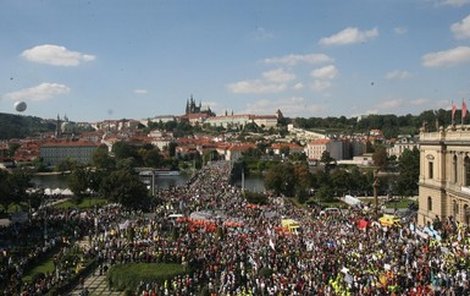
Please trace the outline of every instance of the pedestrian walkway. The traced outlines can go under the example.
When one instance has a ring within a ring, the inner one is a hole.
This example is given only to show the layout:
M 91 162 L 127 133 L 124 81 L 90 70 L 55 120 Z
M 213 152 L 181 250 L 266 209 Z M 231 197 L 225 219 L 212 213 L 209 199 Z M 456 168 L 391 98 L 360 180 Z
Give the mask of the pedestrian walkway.
M 108 288 L 107 280 L 105 275 L 98 276 L 98 275 L 91 274 L 90 276 L 85 279 L 84 285 L 86 289 L 88 289 L 89 294 L 87 295 L 93 296 L 97 295 L 106 296 L 118 296 L 125 295 L 125 292 L 113 291 Z M 70 295 L 74 295 L 76 296 L 80 295 L 83 290 L 79 285 L 72 291 Z

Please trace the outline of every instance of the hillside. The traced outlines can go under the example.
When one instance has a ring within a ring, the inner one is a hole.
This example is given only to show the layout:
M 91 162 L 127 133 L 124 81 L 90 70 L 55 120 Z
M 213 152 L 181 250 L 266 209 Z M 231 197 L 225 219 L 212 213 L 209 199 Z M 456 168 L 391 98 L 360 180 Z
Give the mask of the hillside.
M 22 138 L 33 135 L 39 132 L 55 131 L 55 124 L 54 120 L 46 120 L 38 117 L 18 115 L 5 113 L 0 113 L 0 140 L 15 138 Z

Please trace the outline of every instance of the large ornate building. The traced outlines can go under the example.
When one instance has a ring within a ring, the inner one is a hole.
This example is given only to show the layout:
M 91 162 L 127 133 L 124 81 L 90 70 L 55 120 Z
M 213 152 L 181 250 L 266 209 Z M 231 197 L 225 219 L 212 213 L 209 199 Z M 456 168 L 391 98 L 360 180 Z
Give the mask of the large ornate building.
M 444 219 L 452 216 L 456 221 L 470 225 L 470 125 L 461 125 L 457 126 L 451 126 L 446 129 L 441 127 L 435 132 L 426 132 L 423 128 L 420 134 L 420 168 L 419 191 L 419 202 L 418 223 L 422 225 L 432 221 L 438 217 Z

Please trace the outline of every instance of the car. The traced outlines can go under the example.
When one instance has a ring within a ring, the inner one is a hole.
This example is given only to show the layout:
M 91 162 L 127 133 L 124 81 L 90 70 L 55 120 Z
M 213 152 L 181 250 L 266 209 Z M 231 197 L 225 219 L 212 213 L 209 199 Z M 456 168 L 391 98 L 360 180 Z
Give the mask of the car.
M 401 226 L 401 219 L 398 217 L 394 215 L 384 214 L 379 220 L 380 224 L 383 226 L 391 227 L 392 226 Z

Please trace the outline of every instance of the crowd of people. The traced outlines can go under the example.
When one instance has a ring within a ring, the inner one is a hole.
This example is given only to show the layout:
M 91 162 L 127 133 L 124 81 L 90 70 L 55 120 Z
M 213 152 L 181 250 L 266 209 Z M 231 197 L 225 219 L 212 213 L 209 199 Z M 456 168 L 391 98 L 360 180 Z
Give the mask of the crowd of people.
M 91 243 L 99 257 L 110 264 L 137 262 L 174 262 L 184 264 L 191 271 L 186 275 L 179 276 L 169 281 L 142 283 L 137 292 L 142 295 L 265 295 L 468 295 L 470 291 L 470 243 L 467 229 L 458 227 L 452 220 L 444 221 L 426 227 L 440 234 L 439 240 L 428 235 L 412 221 L 401 227 L 384 227 L 377 223 L 369 223 L 367 227 L 356 227 L 359 220 L 373 221 L 372 217 L 359 208 L 349 210 L 343 215 L 321 216 L 318 209 L 309 210 L 298 208 L 278 197 L 271 197 L 268 205 L 258 206 L 248 204 L 239 188 L 231 186 L 229 182 L 230 164 L 221 162 L 202 169 L 189 185 L 161 190 L 158 195 L 159 203 L 154 217 L 136 220 L 128 224 L 125 229 L 117 229 Z M 302 226 L 295 234 L 279 228 L 282 218 L 291 218 Z M 217 227 L 192 227 L 198 225 L 212 224 Z M 184 218 L 173 219 L 168 217 L 180 217 L 180 213 Z M 195 223 L 202 220 L 206 223 Z
M 300 208 L 280 197 L 270 195 L 268 205 L 252 205 L 247 202 L 241 189 L 230 184 L 230 162 L 214 162 L 199 171 L 186 186 L 172 187 L 158 191 L 156 207 L 152 215 L 124 215 L 124 210 L 117 206 L 95 211 L 73 213 L 81 219 L 61 216 L 61 223 L 67 221 L 69 237 L 87 237 L 83 249 L 88 258 L 97 258 L 101 264 L 97 272 L 103 273 L 114 264 L 135 262 L 162 263 L 179 263 L 187 267 L 188 273 L 163 281 L 142 282 L 133 293 L 137 295 L 374 295 L 470 295 L 470 239 L 468 229 L 457 225 L 451 218 L 419 228 L 413 219 L 399 227 L 384 227 L 375 221 L 374 217 L 360 208 L 349 209 L 341 215 L 320 215 L 320 209 Z M 7 255 L 0 255 L 7 278 L 21 276 L 21 256 L 13 259 Z M 287 218 L 297 221 L 301 228 L 294 231 L 287 231 L 281 227 L 281 220 Z M 358 221 L 369 221 L 366 226 L 358 227 Z M 58 240 L 63 234 L 58 230 L 60 234 L 50 237 Z M 33 290 L 27 295 L 36 295 Z
M 29 221 L 19 224 L 13 224 L 0 230 L 1 245 L 0 250 L 0 295 L 41 295 L 55 286 L 59 286 L 77 273 L 78 261 L 73 264 L 63 264 L 67 260 L 63 260 L 83 237 L 104 231 L 109 226 L 130 213 L 122 210 L 121 206 L 112 204 L 105 207 L 85 210 L 65 209 L 50 207 L 44 207 L 34 214 Z M 53 256 L 54 272 L 47 272 L 27 280 L 24 279 L 31 267 L 45 261 Z

